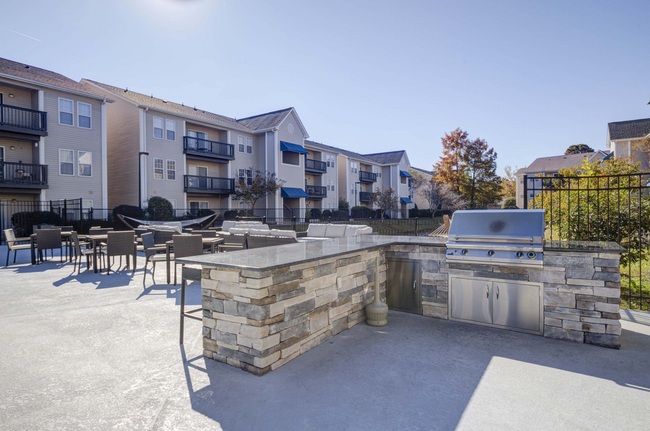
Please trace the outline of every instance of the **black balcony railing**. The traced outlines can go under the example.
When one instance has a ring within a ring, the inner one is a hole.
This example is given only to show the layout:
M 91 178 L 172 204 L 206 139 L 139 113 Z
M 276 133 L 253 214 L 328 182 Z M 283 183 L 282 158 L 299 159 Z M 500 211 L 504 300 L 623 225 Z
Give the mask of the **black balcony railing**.
M 324 186 L 310 185 L 306 185 L 305 188 L 305 192 L 312 198 L 323 198 L 327 197 L 327 188 Z
M 360 202 L 371 202 L 374 194 L 370 192 L 360 192 L 359 194 L 359 198 Z
M 204 176 L 184 175 L 184 188 L 185 192 L 192 193 L 221 194 L 230 194 L 234 193 L 234 179 L 228 178 L 208 177 Z
M 305 166 L 305 170 L 309 172 L 316 173 L 326 173 L 327 171 L 327 166 L 325 162 L 317 160 L 307 158 L 306 161 Z
M 47 134 L 47 113 L 45 112 L 0 104 L 0 130 L 35 134 L 43 136 Z
M 234 145 L 225 143 L 186 136 L 183 137 L 184 146 L 184 154 L 201 156 L 211 158 L 230 160 L 234 160 Z
M 360 170 L 359 173 L 359 181 L 364 182 L 368 182 L 373 183 L 377 181 L 377 174 L 372 172 L 364 171 Z
M 43 189 L 48 187 L 48 174 L 47 165 L 18 163 L 0 161 L 0 188 L 32 188 Z

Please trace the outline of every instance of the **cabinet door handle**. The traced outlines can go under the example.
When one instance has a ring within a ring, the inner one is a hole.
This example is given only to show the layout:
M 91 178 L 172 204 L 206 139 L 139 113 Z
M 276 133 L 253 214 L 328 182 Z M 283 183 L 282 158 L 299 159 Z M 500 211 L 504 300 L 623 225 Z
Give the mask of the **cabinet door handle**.
M 496 298 L 498 301 L 499 297 L 499 287 L 497 284 L 496 294 Z
M 489 298 L 489 285 L 486 285 L 486 298 Z
M 414 280 L 413 287 L 413 291 L 416 292 L 416 286 L 417 280 Z

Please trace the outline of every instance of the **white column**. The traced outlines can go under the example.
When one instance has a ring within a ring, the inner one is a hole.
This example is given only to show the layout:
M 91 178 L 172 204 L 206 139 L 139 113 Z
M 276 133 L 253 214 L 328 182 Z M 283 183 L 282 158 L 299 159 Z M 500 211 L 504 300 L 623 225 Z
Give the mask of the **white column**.
M 138 161 L 140 168 L 141 174 L 140 179 L 141 189 L 141 201 L 138 205 L 142 205 L 144 201 L 146 201 L 148 196 L 147 191 L 147 168 L 146 157 L 138 155 Z M 146 152 L 146 110 L 141 108 L 140 113 L 140 152 Z
M 232 161 L 228 161 L 227 166 L 227 178 L 233 178 L 232 173 Z M 228 210 L 232 210 L 232 198 L 230 194 L 227 197 L 227 203 L 226 205 Z M 226 131 L 226 142 L 227 144 L 231 144 L 231 133 L 230 131 Z
M 102 173 L 101 178 L 102 186 L 101 184 L 102 199 L 101 199 L 103 211 L 102 212 L 102 218 L 107 219 L 108 196 L 107 179 L 107 125 L 107 103 L 105 99 L 101 105 L 101 165 Z

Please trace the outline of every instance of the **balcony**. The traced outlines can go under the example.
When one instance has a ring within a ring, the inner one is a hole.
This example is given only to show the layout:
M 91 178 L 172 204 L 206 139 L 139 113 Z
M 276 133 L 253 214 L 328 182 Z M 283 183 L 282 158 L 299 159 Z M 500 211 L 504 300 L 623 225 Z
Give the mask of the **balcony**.
M 326 162 L 324 162 L 317 160 L 306 158 L 305 171 L 310 173 L 317 174 L 323 174 L 327 172 L 327 167 Z
M 372 172 L 364 171 L 360 170 L 359 173 L 359 181 L 363 183 L 373 183 L 377 181 L 377 174 Z
M 234 160 L 234 145 L 225 143 L 186 136 L 183 136 L 183 143 L 184 153 L 192 158 L 199 159 L 210 159 L 216 162 L 226 163 L 231 160 Z
M 42 189 L 48 189 L 48 169 L 47 165 L 18 163 L 0 161 L 0 188 Z
M 226 195 L 234 193 L 235 184 L 234 179 L 228 178 L 208 177 L 204 176 L 184 175 L 184 192 L 189 193 L 208 195 Z
M 305 191 L 309 196 L 312 199 L 321 199 L 327 197 L 327 188 L 324 186 L 310 185 L 306 185 L 305 187 Z
M 45 112 L 11 106 L 0 103 L 0 131 L 12 132 L 32 135 L 43 136 L 47 136 L 47 113 Z
M 374 196 L 374 193 L 368 192 L 359 192 L 359 201 L 361 202 L 368 203 L 372 201 Z

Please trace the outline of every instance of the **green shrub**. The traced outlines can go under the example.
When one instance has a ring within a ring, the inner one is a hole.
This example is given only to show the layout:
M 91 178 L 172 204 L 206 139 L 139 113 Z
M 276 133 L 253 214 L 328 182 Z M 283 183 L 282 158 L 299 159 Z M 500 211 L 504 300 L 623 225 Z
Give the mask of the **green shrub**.
M 158 196 L 153 196 L 147 200 L 147 212 L 151 220 L 161 221 L 165 221 L 172 220 L 174 216 L 174 210 L 172 205 L 170 201 L 165 198 Z
M 62 225 L 62 218 L 56 213 L 48 211 L 32 211 L 30 212 L 20 212 L 14 213 L 11 217 L 11 222 L 14 227 L 16 235 L 19 237 L 25 237 L 31 235 L 33 232 L 33 226 L 43 224 Z
M 328 209 L 327 209 L 322 212 L 322 218 L 325 219 L 330 219 L 328 218 L 332 217 L 332 211 Z
M 518 207 L 516 203 L 516 198 L 514 197 L 510 197 L 505 199 L 502 205 L 502 209 L 518 209 Z
M 341 220 L 345 220 L 349 219 L 349 214 L 347 210 L 343 210 L 339 209 L 332 212 L 332 219 Z
M 349 205 L 348 201 L 344 198 L 343 197 L 339 197 L 338 206 L 339 210 L 347 210 L 349 209 Z
M 356 206 L 351 209 L 351 217 L 354 218 L 370 218 L 373 216 L 374 212 L 372 209 L 364 206 Z

